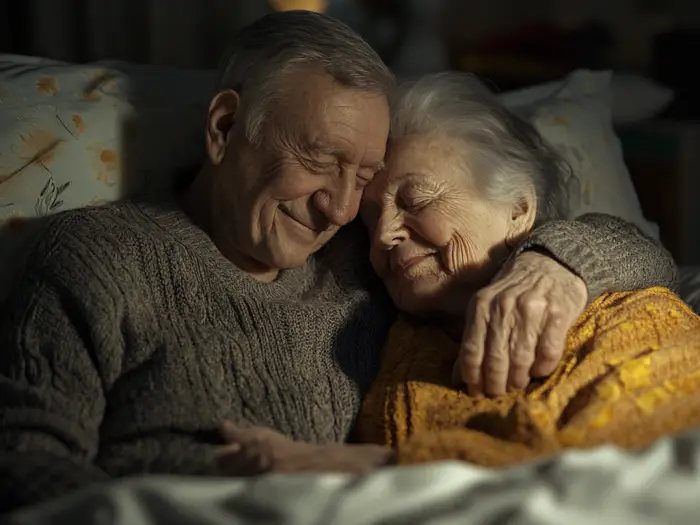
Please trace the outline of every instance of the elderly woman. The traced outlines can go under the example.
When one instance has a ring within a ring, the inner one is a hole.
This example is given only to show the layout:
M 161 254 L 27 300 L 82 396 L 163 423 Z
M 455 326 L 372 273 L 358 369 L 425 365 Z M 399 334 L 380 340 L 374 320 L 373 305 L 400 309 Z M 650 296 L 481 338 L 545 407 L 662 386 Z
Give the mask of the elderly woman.
M 462 459 L 485 465 L 507 465 L 571 446 L 584 447 L 609 442 L 628 447 L 645 446 L 659 437 L 700 423 L 700 318 L 667 289 L 657 288 L 631 293 L 605 293 L 590 304 L 555 352 L 541 357 L 528 332 L 494 330 L 487 324 L 469 327 L 471 335 L 458 345 L 466 323 L 461 314 L 471 300 L 471 312 L 479 312 L 494 294 L 505 292 L 502 286 L 487 286 L 540 229 L 566 216 L 565 166 L 540 138 L 534 128 L 504 108 L 475 77 L 456 74 L 443 74 L 424 78 L 406 89 L 394 111 L 387 165 L 366 191 L 361 213 L 372 235 L 371 261 L 398 308 L 412 315 L 398 319 L 385 345 L 381 371 L 365 400 L 357 431 L 359 440 L 395 447 L 400 464 L 443 459 Z M 508 394 L 489 398 L 478 395 L 490 377 L 506 371 Z M 499 318 L 498 327 L 514 324 L 510 310 L 501 306 L 473 319 Z M 469 393 L 455 387 L 454 379 L 468 383 Z M 614 271 L 607 268 L 588 268 L 589 272 Z M 554 374 L 541 373 L 553 363 Z M 530 376 L 547 376 L 530 384 Z

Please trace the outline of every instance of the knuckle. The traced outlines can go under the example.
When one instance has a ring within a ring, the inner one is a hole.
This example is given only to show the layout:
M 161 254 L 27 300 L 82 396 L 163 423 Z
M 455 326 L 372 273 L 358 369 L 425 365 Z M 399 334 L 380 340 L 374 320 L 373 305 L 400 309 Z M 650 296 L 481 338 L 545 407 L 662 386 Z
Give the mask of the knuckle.
M 529 293 L 524 293 L 518 297 L 517 304 L 520 309 L 531 312 L 542 312 L 548 307 L 548 303 L 542 295 L 538 293 L 531 292 Z
M 462 353 L 461 360 L 465 363 L 470 364 L 481 360 L 481 347 L 473 341 L 469 341 L 462 345 Z
M 478 291 L 474 296 L 475 306 L 478 311 L 481 308 L 488 308 L 488 305 L 491 303 L 493 295 L 494 295 L 492 291 L 489 287 L 485 287 Z
M 484 366 L 484 371 L 485 375 L 490 376 L 499 376 L 504 374 L 508 372 L 509 363 L 507 359 L 502 355 L 498 354 L 496 355 L 492 355 L 485 361 Z
M 543 346 L 538 356 L 538 361 L 545 362 L 559 362 L 562 356 L 563 352 L 563 347 L 561 348 L 558 346 L 550 344 Z
M 490 311 L 491 315 L 497 317 L 502 317 L 513 310 L 515 306 L 515 298 L 511 293 L 503 292 L 491 298 Z
M 514 366 L 519 367 L 527 367 L 531 365 L 534 360 L 535 356 L 533 351 L 519 347 L 515 347 L 511 352 L 511 361 Z

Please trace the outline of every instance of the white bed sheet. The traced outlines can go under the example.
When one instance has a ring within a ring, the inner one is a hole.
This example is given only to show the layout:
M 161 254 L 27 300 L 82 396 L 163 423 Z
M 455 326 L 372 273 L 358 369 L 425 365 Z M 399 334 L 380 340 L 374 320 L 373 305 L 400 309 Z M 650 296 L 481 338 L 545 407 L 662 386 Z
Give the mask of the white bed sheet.
M 415 524 L 458 525 L 628 525 L 679 525 L 700 523 L 700 430 L 683 436 L 667 439 L 642 452 L 631 454 L 609 447 L 587 452 L 573 452 L 530 466 L 501 471 L 485 470 L 454 462 L 418 467 L 391 468 L 360 478 L 338 475 L 267 476 L 254 480 L 232 480 L 155 477 L 124 480 L 91 489 L 14 515 L 8 523 L 12 525 L 181 525 L 255 524 L 276 525 L 410 525 Z

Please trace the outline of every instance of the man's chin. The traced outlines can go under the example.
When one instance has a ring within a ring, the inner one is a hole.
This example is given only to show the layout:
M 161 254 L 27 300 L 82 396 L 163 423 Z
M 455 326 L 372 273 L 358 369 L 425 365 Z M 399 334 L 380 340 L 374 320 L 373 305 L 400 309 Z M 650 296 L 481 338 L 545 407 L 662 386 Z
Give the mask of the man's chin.
M 290 246 L 290 244 L 272 248 L 270 251 L 270 255 L 268 258 L 270 266 L 280 270 L 284 270 L 298 268 L 304 266 L 313 253 L 319 249 L 315 246 Z

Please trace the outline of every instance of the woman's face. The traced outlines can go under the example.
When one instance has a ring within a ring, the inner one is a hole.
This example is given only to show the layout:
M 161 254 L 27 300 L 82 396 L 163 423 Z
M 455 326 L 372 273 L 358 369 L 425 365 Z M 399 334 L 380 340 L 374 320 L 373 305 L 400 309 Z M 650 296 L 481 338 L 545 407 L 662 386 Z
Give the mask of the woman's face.
M 418 315 L 439 312 L 462 314 L 472 294 L 488 282 L 508 253 L 507 240 L 518 234 L 518 225 L 523 223 L 521 215 L 513 213 L 513 206 L 486 201 L 479 193 L 464 164 L 464 144 L 453 139 L 425 136 L 407 136 L 390 143 L 385 170 L 377 174 L 365 192 L 360 213 L 372 237 L 370 257 L 374 269 L 383 280 L 397 307 Z

